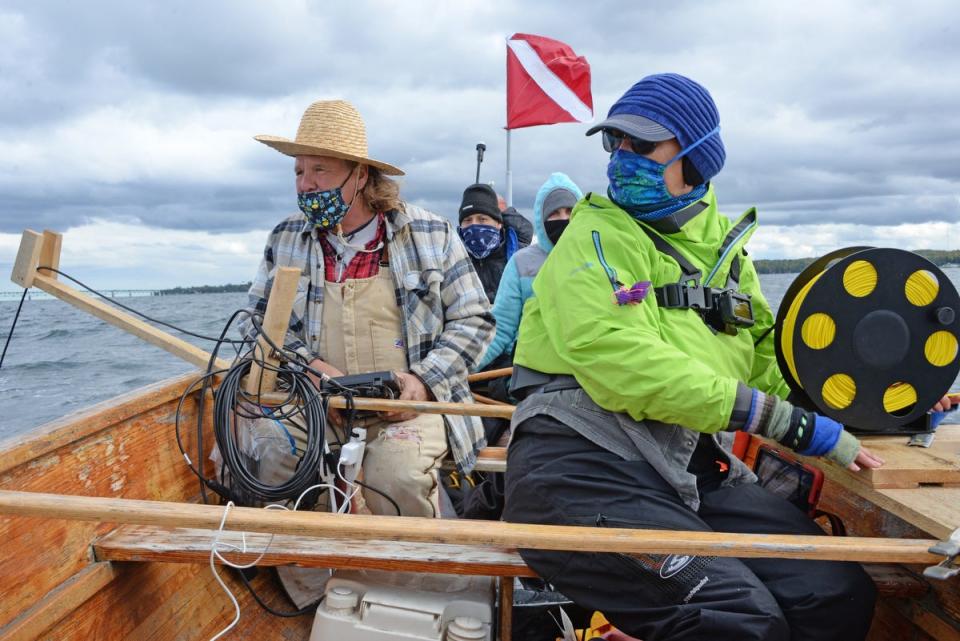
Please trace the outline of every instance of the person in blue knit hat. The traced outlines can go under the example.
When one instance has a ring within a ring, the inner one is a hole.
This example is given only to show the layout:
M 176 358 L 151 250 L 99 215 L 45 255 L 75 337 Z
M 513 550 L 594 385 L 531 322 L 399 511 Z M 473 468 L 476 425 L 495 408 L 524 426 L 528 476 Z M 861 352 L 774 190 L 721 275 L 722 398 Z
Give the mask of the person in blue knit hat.
M 606 119 L 586 132 L 600 135 L 608 160 L 606 197 L 591 192 L 576 204 L 569 225 L 536 276 L 520 322 L 511 390 L 521 401 L 512 416 L 503 519 L 513 522 L 597 527 L 819 535 L 824 533 L 807 515 L 806 495 L 793 503 L 758 486 L 754 473 L 730 451 L 736 431 L 762 435 L 806 456 L 822 456 L 854 471 L 883 464 L 837 422 L 787 401 L 789 390 L 778 368 L 771 331 L 775 319 L 760 290 L 758 275 L 743 247 L 757 226 L 755 209 L 732 221 L 719 213 L 713 180 L 726 161 L 718 110 L 707 89 L 687 77 L 671 73 L 648 76 L 635 84 L 612 106 Z M 601 610 L 620 631 L 642 640 L 852 641 L 864 638 L 870 626 L 876 588 L 861 566 L 853 563 L 654 554 L 637 555 L 520 550 L 528 565 L 586 611 Z

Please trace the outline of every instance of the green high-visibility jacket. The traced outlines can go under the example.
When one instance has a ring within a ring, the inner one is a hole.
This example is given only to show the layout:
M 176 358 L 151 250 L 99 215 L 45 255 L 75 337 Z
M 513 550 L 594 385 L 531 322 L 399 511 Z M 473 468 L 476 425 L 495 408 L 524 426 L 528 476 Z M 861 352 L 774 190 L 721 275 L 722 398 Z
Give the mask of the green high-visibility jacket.
M 719 251 L 727 234 L 738 224 L 719 213 L 712 185 L 700 203 L 706 207 L 674 233 L 660 235 L 702 272 L 704 286 L 724 287 L 734 255 L 740 259 L 739 291 L 751 295 L 755 324 L 732 335 L 714 332 L 693 309 L 666 309 L 658 306 L 653 290 L 640 303 L 617 305 L 614 288 L 651 280 L 654 288 L 681 280 L 681 269 L 676 260 L 659 252 L 639 222 L 606 198 L 590 193 L 575 206 L 570 224 L 533 282 L 534 296 L 525 304 L 514 363 L 546 373 L 573 375 L 595 403 L 608 411 L 625 413 L 637 420 L 651 419 L 709 433 L 727 428 L 739 382 L 785 398 L 789 391 L 776 362 L 773 331 L 754 346 L 775 320 L 762 294 L 756 270 L 742 249 L 757 225 L 749 225 L 720 257 Z

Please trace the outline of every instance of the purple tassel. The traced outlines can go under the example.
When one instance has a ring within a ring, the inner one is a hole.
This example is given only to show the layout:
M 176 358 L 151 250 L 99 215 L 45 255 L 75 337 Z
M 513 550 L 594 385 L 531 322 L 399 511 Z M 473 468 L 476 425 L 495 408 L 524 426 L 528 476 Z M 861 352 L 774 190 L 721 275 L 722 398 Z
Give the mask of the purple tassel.
M 621 306 L 629 304 L 637 304 L 643 301 L 647 295 L 652 284 L 650 281 L 641 281 L 635 283 L 629 288 L 622 286 L 614 293 L 616 304 Z

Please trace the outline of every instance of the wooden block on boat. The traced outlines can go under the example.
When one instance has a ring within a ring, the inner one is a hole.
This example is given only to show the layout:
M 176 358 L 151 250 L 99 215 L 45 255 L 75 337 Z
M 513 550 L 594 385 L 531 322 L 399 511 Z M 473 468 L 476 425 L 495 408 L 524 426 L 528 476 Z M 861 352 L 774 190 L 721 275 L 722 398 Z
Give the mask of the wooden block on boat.
M 32 286 L 43 247 L 43 235 L 28 229 L 23 232 L 21 241 L 11 275 L 12 282 L 27 289 Z
M 951 426 L 947 429 L 938 430 L 933 444 L 928 448 L 908 446 L 909 437 L 904 436 L 866 437 L 862 439 L 866 447 L 886 461 L 881 468 L 861 472 L 857 475 L 872 487 L 880 489 L 912 488 L 922 486 L 934 485 L 947 487 L 960 486 L 960 430 L 960 426 Z
M 863 568 L 871 578 L 877 588 L 878 595 L 882 598 L 918 598 L 924 596 L 930 589 L 929 584 L 902 566 L 898 565 L 878 564 L 863 564 Z

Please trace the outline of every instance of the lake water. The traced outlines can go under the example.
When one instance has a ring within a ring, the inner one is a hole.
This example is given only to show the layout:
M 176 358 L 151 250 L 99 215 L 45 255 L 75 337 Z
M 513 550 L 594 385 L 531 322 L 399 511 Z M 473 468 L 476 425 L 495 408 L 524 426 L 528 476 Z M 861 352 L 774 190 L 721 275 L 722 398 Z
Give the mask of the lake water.
M 196 368 L 169 354 L 60 301 L 48 300 L 26 300 L 0 375 L 0 440 L 88 406 L 151 383 L 196 370 Z M 232 313 L 246 304 L 246 293 L 121 298 L 120 301 L 151 316 L 201 334 L 217 336 Z M 764 293 L 775 309 L 796 274 L 773 274 L 760 277 Z M 18 301 L 4 300 L 0 302 L 0 341 L 7 336 Z M 960 268 L 946 268 L 945 272 L 955 285 L 960 284 Z M 213 344 L 192 337 L 183 337 L 208 351 Z

